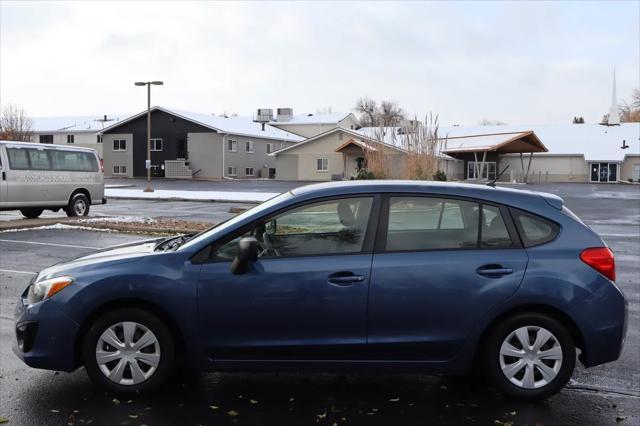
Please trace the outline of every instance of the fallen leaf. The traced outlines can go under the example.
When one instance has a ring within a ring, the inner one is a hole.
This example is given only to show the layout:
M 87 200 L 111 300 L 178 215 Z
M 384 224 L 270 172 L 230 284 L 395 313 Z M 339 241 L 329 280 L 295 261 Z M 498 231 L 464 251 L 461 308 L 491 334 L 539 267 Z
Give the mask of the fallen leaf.
M 323 419 L 327 417 L 327 415 L 326 410 L 325 412 L 321 414 L 317 414 L 316 417 L 317 420 Z
M 289 401 L 289 402 L 293 402 L 294 400 L 294 398 L 290 398 Z
M 210 405 L 209 407 L 213 410 L 215 410 L 219 409 L 219 407 L 214 405 Z
M 512 411 L 509 413 L 511 416 L 514 416 L 518 413 L 515 411 L 516 410 Z
M 128 415 L 129 418 L 136 419 L 139 417 L 137 414 L 132 414 Z
M 397 402 L 401 399 L 398 397 L 394 397 L 396 398 L 391 398 L 387 401 L 392 402 Z
M 53 413 L 58 413 L 61 411 L 54 409 L 49 410 Z
M 253 404 L 258 404 L 258 401 L 253 399 L 250 399 L 250 403 Z
M 616 421 L 619 422 L 621 422 L 627 419 L 627 416 L 619 415 L 616 417 Z
M 239 414 L 238 412 L 234 410 L 231 410 L 227 412 L 228 415 L 232 417 L 238 416 Z
M 120 402 L 117 398 L 113 398 L 112 402 L 117 405 L 118 404 L 120 404 Z
M 440 389 L 444 390 L 448 390 L 448 387 L 444 385 L 443 385 L 439 387 L 441 388 Z

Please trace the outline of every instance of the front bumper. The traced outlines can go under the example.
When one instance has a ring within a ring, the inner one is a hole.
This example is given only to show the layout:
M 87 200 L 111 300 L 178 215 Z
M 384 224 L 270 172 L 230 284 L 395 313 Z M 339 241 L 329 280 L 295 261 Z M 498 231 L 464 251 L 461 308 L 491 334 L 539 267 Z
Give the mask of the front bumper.
M 76 337 L 80 326 L 59 309 L 51 299 L 29 306 L 23 296 L 17 304 L 15 314 L 15 336 L 12 348 L 15 354 L 26 364 L 32 367 L 52 370 L 71 371 L 76 368 L 76 354 L 75 347 Z

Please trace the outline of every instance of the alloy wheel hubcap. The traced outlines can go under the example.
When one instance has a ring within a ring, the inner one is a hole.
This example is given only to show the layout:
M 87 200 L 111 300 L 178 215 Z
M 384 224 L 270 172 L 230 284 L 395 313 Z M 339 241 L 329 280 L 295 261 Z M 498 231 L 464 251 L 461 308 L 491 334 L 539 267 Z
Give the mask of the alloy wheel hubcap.
M 500 348 L 499 361 L 503 373 L 510 382 L 518 387 L 525 389 L 536 389 L 545 386 L 555 379 L 561 369 L 563 357 L 562 349 L 558 340 L 552 333 L 543 327 L 535 326 L 524 326 L 510 333 L 504 340 Z
M 111 381 L 121 385 L 136 385 L 150 378 L 156 371 L 160 361 L 160 344 L 153 332 L 143 325 L 135 322 L 120 322 L 109 327 L 101 334 L 96 346 L 96 358 L 100 371 Z

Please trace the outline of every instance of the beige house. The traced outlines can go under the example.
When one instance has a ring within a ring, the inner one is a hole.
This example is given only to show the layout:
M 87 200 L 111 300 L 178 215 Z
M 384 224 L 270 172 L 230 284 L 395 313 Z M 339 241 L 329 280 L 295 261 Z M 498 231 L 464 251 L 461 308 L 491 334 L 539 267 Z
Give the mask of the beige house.
M 270 125 L 295 134 L 308 138 L 324 133 L 335 128 L 342 128 L 350 130 L 355 130 L 360 127 L 357 119 L 353 113 L 333 113 L 301 114 L 293 115 L 293 108 L 278 108 L 276 117 L 268 123 Z

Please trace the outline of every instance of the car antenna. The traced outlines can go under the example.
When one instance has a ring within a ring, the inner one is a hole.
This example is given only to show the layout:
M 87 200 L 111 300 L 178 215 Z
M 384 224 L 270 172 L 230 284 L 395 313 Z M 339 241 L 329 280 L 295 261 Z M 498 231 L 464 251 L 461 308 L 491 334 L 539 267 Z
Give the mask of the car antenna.
M 511 165 L 507 165 L 492 181 L 487 183 L 486 185 L 491 187 L 495 187 L 496 186 L 496 182 L 504 173 L 510 166 Z

